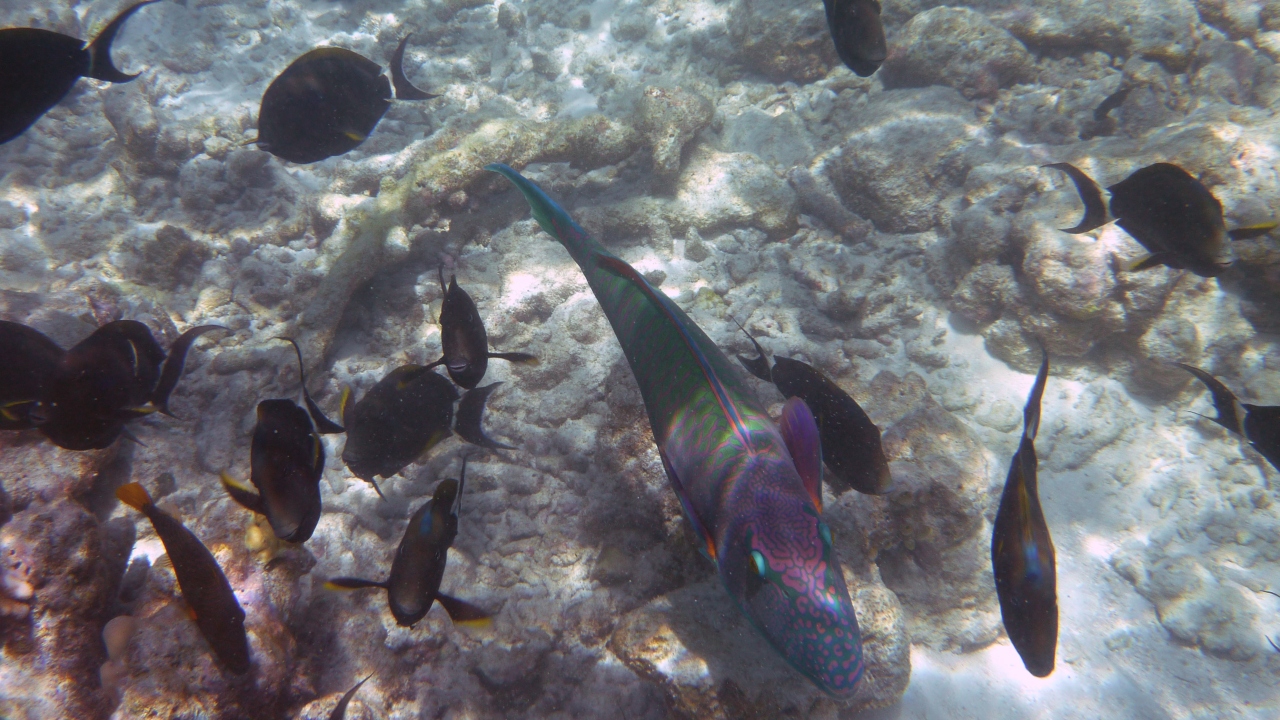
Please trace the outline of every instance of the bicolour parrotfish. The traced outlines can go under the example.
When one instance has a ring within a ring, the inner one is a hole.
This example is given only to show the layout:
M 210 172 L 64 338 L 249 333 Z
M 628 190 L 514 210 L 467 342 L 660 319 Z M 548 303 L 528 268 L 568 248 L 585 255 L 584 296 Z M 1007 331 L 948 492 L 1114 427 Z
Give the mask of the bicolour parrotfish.
M 1046 352 L 1024 411 L 1024 431 L 1004 487 L 994 523 L 991 548 L 993 569 L 1003 622 L 1010 639 L 1028 671 L 1036 677 L 1046 677 L 1054 670 L 1058 625 L 1055 552 L 1038 496 L 1037 471 L 1038 464 L 1034 443 L 1040 421 L 1040 407 L 1049 368 L 1049 358 Z
M 65 97 L 79 78 L 84 77 L 115 83 L 129 82 L 138 76 L 123 73 L 114 66 L 110 54 L 111 44 L 127 19 L 141 8 L 161 0 L 146 0 L 128 7 L 106 26 L 93 41 L 87 44 L 82 40 L 59 33 L 35 28 L 0 28 L 0 97 L 5 99 L 0 111 L 0 144 L 16 138 Z
M 301 354 L 296 343 L 288 338 L 278 338 L 292 342 L 298 357 L 303 394 L 308 411 L 289 399 L 270 399 L 261 401 L 257 407 L 257 420 L 251 442 L 251 487 L 223 472 L 221 477 L 224 488 L 232 499 L 245 508 L 266 517 L 276 537 L 291 543 L 305 542 L 311 537 L 322 511 L 319 482 L 323 473 L 326 456 L 320 433 L 342 432 L 342 428 L 326 418 L 309 396 Z
M 446 287 L 441 267 L 440 272 L 440 285 L 444 295 L 440 316 L 442 351 L 442 357 L 427 367 L 434 367 L 443 364 L 451 378 L 459 386 L 469 390 L 475 388 L 486 374 L 488 359 L 502 359 L 517 363 L 537 363 L 535 356 L 522 352 L 494 353 L 489 351 L 487 332 L 474 301 L 456 282 L 456 276 L 452 275 Z
M 1216 414 L 1211 420 L 1235 434 L 1244 436 L 1257 451 L 1280 472 L 1280 406 L 1262 406 L 1238 402 L 1236 397 L 1226 386 L 1204 370 L 1181 363 L 1174 364 L 1197 377 L 1210 390 Z
M 1107 188 L 1111 196 L 1109 208 L 1118 225 L 1150 253 L 1127 268 L 1134 271 L 1162 266 L 1186 270 L 1203 277 L 1216 277 L 1232 264 L 1231 254 L 1224 242 L 1225 238 L 1242 239 L 1260 236 L 1277 227 L 1277 223 L 1270 222 L 1227 231 L 1220 202 L 1205 185 L 1181 167 L 1168 163 L 1158 163 L 1139 169 L 1124 180 Z M 1107 223 L 1107 210 L 1098 184 L 1085 173 L 1067 162 L 1042 166 L 1063 171 L 1073 182 L 1085 207 L 1085 215 L 1077 226 L 1063 230 L 1070 233 L 1088 232 Z
M 754 359 L 739 355 L 738 359 L 751 374 L 774 385 L 787 398 L 799 397 L 810 408 L 819 426 L 824 461 L 828 470 L 846 486 L 866 494 L 882 494 L 887 492 L 892 482 L 889 464 L 884 454 L 880 430 L 854 399 L 817 369 L 799 360 L 775 356 L 772 368 L 759 343 L 739 324 L 758 354 Z
M 35 426 L 56 445 L 65 449 L 80 450 L 106 448 L 127 432 L 126 423 L 159 410 L 169 415 L 168 400 L 182 373 L 187 353 L 195 339 L 208 332 L 227 329 L 219 326 L 201 326 L 189 329 L 178 338 L 167 357 L 145 324 L 131 320 L 119 320 L 104 325 L 60 356 L 42 380 L 43 391 L 39 400 L 27 410 L 24 421 Z M 41 343 L 40 357 L 48 357 L 48 348 Z
M 244 612 L 215 558 L 202 542 L 179 520 L 157 507 L 143 487 L 137 483 L 129 483 L 116 489 L 118 499 L 142 513 L 150 520 L 172 564 L 179 588 L 193 615 L 198 628 L 222 663 L 235 674 L 244 674 L 250 669 L 250 659 L 247 638 L 244 628 Z
M 369 675 L 359 681 L 352 687 L 343 694 L 329 716 L 328 720 L 344 720 L 347 709 L 353 697 L 360 688 L 373 675 Z
M 440 602 L 455 623 L 487 626 L 491 622 L 489 614 L 476 606 L 439 591 L 447 561 L 447 554 L 457 534 L 460 505 L 465 483 L 466 461 L 464 456 L 460 479 L 445 479 L 438 484 L 431 500 L 427 501 L 411 516 L 392 563 L 389 577 L 385 582 L 348 577 L 333 578 L 324 584 L 328 589 L 347 590 L 373 587 L 386 589 L 390 610 L 399 625 L 409 627 L 424 618 L 434 602 Z
M 559 241 L 579 265 L 612 326 L 640 388 L 664 468 L 688 518 L 733 600 L 776 651 L 824 692 L 843 698 L 855 692 L 864 669 L 860 631 L 828 528 L 821 518 L 821 452 L 818 428 L 808 408 L 798 398 L 787 402 L 780 427 L 774 424 L 742 374 L 693 321 L 664 294 L 654 289 L 635 269 L 605 249 L 534 183 L 504 164 L 490 164 L 487 169 L 503 174 L 522 192 L 540 226 Z
M 422 100 L 438 97 L 415 88 L 405 76 L 402 66 L 404 51 L 410 35 L 401 40 L 390 61 L 391 83 L 378 64 L 350 50 L 332 47 L 317 48 L 299 57 L 275 78 L 264 93 L 259 111 L 257 144 L 259 148 L 290 162 L 307 164 L 345 153 L 359 146 L 372 132 L 391 104 L 393 83 L 397 100 Z

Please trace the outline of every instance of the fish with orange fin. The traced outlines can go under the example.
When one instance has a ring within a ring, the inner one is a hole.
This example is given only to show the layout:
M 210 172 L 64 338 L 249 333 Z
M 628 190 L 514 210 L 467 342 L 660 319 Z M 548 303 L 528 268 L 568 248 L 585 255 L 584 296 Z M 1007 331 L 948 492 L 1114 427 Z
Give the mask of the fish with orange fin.
M 1210 390 L 1216 414 L 1211 420 L 1236 435 L 1245 437 L 1253 448 L 1280 472 L 1280 406 L 1264 406 L 1241 403 L 1226 386 L 1206 371 L 1183 363 L 1173 363 L 1199 379 Z
M 519 364 L 532 364 L 537 362 L 536 356 L 522 352 L 494 353 L 489 351 L 487 331 L 474 302 L 466 291 L 457 285 L 456 276 L 451 275 L 448 285 L 444 283 L 442 266 L 439 270 L 440 284 L 444 297 L 440 314 L 442 357 L 426 367 L 444 365 L 451 379 L 459 386 L 469 390 L 475 388 L 484 377 L 489 359 L 502 359 Z
M 1169 163 L 1158 163 L 1139 169 L 1124 180 L 1107 188 L 1110 195 L 1110 212 L 1118 224 L 1150 253 L 1127 268 L 1134 271 L 1161 266 L 1188 270 L 1201 277 L 1215 277 L 1230 267 L 1232 261 L 1224 240 L 1251 238 L 1266 234 L 1280 224 L 1273 222 L 1226 230 L 1221 203 L 1206 186 L 1184 169 Z M 1107 223 L 1107 208 L 1098 185 L 1092 178 L 1071 164 L 1063 162 L 1042 166 L 1064 171 L 1073 182 L 1085 206 L 1085 215 L 1077 225 L 1063 231 L 1075 234 L 1088 232 Z
M 1028 671 L 1036 677 L 1047 677 L 1054 669 L 1058 628 L 1055 551 L 1038 497 L 1037 458 L 1034 443 L 1040 422 L 1040 407 L 1049 368 L 1049 359 L 1046 351 L 1024 410 L 1024 430 L 1019 447 L 1013 458 L 994 521 L 991 550 L 994 575 L 1003 622 L 1010 639 Z
M 224 472 L 221 476 L 223 486 L 233 500 L 248 510 L 266 516 L 277 538 L 299 544 L 310 538 L 319 519 L 322 508 L 319 482 L 323 473 L 326 454 L 319 434 L 343 429 L 325 417 L 306 390 L 302 357 L 297 351 L 303 392 L 308 411 L 289 399 L 267 399 L 257 405 L 257 420 L 251 442 L 251 488 Z
M 440 602 L 455 623 L 482 625 L 490 622 L 490 614 L 478 607 L 439 591 L 447 560 L 447 554 L 457 534 L 460 503 L 465 485 L 466 459 L 464 456 L 459 480 L 445 479 L 437 485 L 432 499 L 423 504 L 411 517 L 393 560 L 389 577 L 385 582 L 348 577 L 333 578 L 324 584 L 328 589 L 345 590 L 376 587 L 386 589 L 390 610 L 400 626 L 412 626 L 425 617 L 434 602 Z
M 139 483 L 129 483 L 116 489 L 118 499 L 142 513 L 149 519 L 165 548 L 184 599 L 190 608 L 198 628 L 222 663 L 235 674 L 244 674 L 250 669 L 250 654 L 244 626 L 245 614 L 222 570 L 208 548 L 179 520 L 157 507 Z

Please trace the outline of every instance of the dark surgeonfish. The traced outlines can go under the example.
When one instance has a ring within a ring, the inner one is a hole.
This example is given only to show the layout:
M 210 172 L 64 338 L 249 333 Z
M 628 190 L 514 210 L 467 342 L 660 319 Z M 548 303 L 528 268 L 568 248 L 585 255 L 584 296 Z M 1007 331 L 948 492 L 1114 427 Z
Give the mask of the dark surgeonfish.
M 514 449 L 490 439 L 483 431 L 482 422 L 487 398 L 501 383 L 466 391 L 454 412 L 458 394 L 453 384 L 429 367 L 406 365 L 395 369 L 372 388 L 357 403 L 349 387 L 343 390 L 343 419 L 348 437 L 341 457 L 353 474 L 369 483 L 383 496 L 374 476 L 389 478 L 413 462 L 420 461 L 440 442 L 456 432 L 464 441 L 491 449 Z
M 139 483 L 129 483 L 118 488 L 115 493 L 120 500 L 142 513 L 150 520 L 170 559 L 183 597 L 192 611 L 198 628 L 222 663 L 235 674 L 244 674 L 250 667 L 249 649 L 244 628 L 244 613 L 215 558 L 200 540 L 177 519 L 157 507 Z
M 1194 375 L 1210 390 L 1217 417 L 1208 418 L 1230 432 L 1245 437 L 1256 450 L 1280 472 L 1280 406 L 1263 406 L 1241 403 L 1226 386 L 1204 370 L 1182 363 L 1174 364 Z
M 113 65 L 110 54 L 111 44 L 126 20 L 140 8 L 161 0 L 146 0 L 130 6 L 108 24 L 94 40 L 86 45 L 82 40 L 55 32 L 33 28 L 0 28 L 0 97 L 5 100 L 0 112 L 0 143 L 8 142 L 22 133 L 50 109 L 64 98 L 78 79 L 84 77 L 115 83 L 129 82 L 138 76 L 123 73 Z
M 1055 551 L 1038 497 L 1037 458 L 1034 443 L 1040 421 L 1040 407 L 1049 368 L 1049 358 L 1046 352 L 1024 410 L 1024 430 L 1019 448 L 1013 458 L 994 522 L 991 548 L 993 569 L 1003 622 L 1010 639 L 1028 671 L 1036 677 L 1047 677 L 1054 670 L 1058 625 Z
M 802 399 L 814 415 L 820 431 L 823 461 L 833 474 L 853 489 L 866 494 L 882 494 L 887 492 L 892 482 L 889 465 L 882 448 L 880 430 L 858 404 L 836 384 L 812 366 L 797 360 L 775 356 L 772 369 L 761 347 L 749 333 L 739 324 L 759 355 L 753 359 L 738 355 L 738 359 L 752 375 L 767 382 L 772 382 L 785 397 Z
M 329 716 L 328 720 L 344 720 L 346 711 L 349 704 L 356 693 L 365 682 L 373 676 L 369 675 L 359 681 L 352 687 L 342 695 L 338 702 Z
M 378 64 L 350 50 L 330 47 L 318 48 L 299 57 L 272 82 L 264 94 L 259 111 L 257 146 L 287 161 L 303 164 L 315 162 L 350 151 L 367 139 L 391 104 L 393 83 L 397 100 L 422 100 L 438 97 L 415 88 L 405 77 L 402 66 L 403 54 L 410 35 L 401 40 L 390 61 L 392 81 L 388 81 Z
M 34 329 L 22 324 L 0 320 L 0 430 L 21 430 L 36 427 L 29 413 L 44 396 L 52 375 L 64 352 L 55 342 Z
M 1197 179 L 1178 166 L 1167 163 L 1158 163 L 1137 170 L 1126 179 L 1107 188 L 1111 195 L 1110 212 L 1120 226 L 1150 253 L 1132 265 L 1128 270 L 1135 271 L 1164 265 L 1176 269 L 1185 269 L 1203 277 L 1216 277 L 1231 265 L 1230 254 L 1224 243 L 1224 238 L 1241 239 L 1259 236 L 1276 227 L 1274 222 L 1226 231 L 1221 202 Z M 1098 184 L 1082 171 L 1067 162 L 1042 166 L 1062 170 L 1071 178 L 1085 206 L 1085 214 L 1080 223 L 1063 231 L 1076 234 L 1088 232 L 1107 223 L 1107 211 Z
M 842 61 L 859 76 L 866 77 L 874 74 L 887 57 L 887 47 L 882 23 L 880 18 L 881 6 L 877 0 L 824 0 L 828 26 L 838 54 Z
M 266 517 L 277 537 L 289 543 L 302 543 L 310 538 L 320 517 L 322 506 L 319 484 L 325 465 L 325 450 L 319 434 L 335 431 L 319 429 L 328 426 L 341 428 L 324 416 L 307 394 L 300 350 L 298 356 L 303 391 L 310 413 L 289 399 L 267 399 L 257 405 L 257 420 L 251 442 L 251 480 L 253 489 L 224 472 L 221 477 L 224 487 L 233 500 L 247 509 Z
M 426 367 L 433 367 L 443 364 L 455 383 L 468 390 L 476 387 L 486 374 L 488 359 L 502 359 L 518 363 L 536 363 L 536 357 L 526 353 L 490 353 L 486 329 L 475 304 L 469 295 L 456 284 L 456 275 L 451 275 L 448 285 L 444 282 L 443 271 L 440 267 L 440 285 L 444 295 L 440 316 L 442 351 L 442 357 Z
M 168 414 L 168 400 L 179 379 L 190 347 L 199 336 L 215 330 L 227 330 L 220 326 L 208 325 L 191 328 L 179 337 L 167 359 L 148 327 L 138 321 L 120 320 L 101 326 L 87 338 L 61 355 L 44 382 L 45 389 L 40 401 L 28 410 L 27 419 L 55 444 L 65 449 L 80 450 L 106 448 L 126 432 L 125 423 L 159 409 Z
M 395 555 L 388 580 L 383 582 L 347 577 L 333 578 L 324 584 L 331 589 L 356 589 L 374 587 L 386 589 L 390 609 L 398 624 L 411 627 L 425 616 L 434 602 L 439 601 L 455 623 L 470 624 L 488 624 L 491 616 L 482 609 L 439 591 L 447 560 L 447 553 L 457 535 L 459 509 L 465 482 L 466 460 L 464 456 L 460 480 L 447 479 L 440 482 L 432 497 L 412 515 Z

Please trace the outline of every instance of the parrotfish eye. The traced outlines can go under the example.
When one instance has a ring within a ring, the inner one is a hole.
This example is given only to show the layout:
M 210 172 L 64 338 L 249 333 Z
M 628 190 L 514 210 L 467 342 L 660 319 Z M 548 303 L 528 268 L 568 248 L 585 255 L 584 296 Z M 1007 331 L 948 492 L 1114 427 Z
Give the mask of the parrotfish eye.
M 768 566 L 762 553 L 757 550 L 751 550 L 751 557 L 755 571 L 762 580 L 767 577 Z

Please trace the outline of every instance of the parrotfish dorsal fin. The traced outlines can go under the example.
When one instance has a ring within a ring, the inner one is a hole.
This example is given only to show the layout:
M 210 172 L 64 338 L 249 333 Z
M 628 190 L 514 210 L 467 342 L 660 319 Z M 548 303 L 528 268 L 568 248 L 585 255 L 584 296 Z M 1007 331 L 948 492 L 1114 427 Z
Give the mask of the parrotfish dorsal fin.
M 123 73 L 114 66 L 110 53 L 112 43 L 127 19 L 142 7 L 161 1 L 159 0 L 145 0 L 126 9 L 113 19 L 86 48 L 90 56 L 90 64 L 88 76 L 95 79 L 116 83 L 130 82 L 141 73 L 131 74 Z
M 289 342 L 295 350 L 299 366 L 300 378 L 304 400 L 310 416 L 316 427 L 317 432 L 324 434 L 335 434 L 345 432 L 344 428 L 327 418 L 310 396 L 306 383 L 305 368 L 299 345 L 294 339 L 286 337 L 277 337 L 276 339 Z
M 658 449 L 665 470 L 670 482 L 680 501 L 683 509 L 695 532 L 703 542 L 699 549 L 712 561 L 716 560 L 717 552 L 714 540 L 703 523 L 696 514 L 684 488 L 665 451 L 660 445 Z
M 772 382 L 772 378 L 768 360 L 762 348 L 750 333 L 746 330 L 744 326 L 735 319 L 735 323 L 749 339 L 757 353 L 757 357 L 753 359 L 747 358 L 741 355 L 736 355 L 740 362 L 752 375 L 766 382 Z
M 405 75 L 402 65 L 405 49 L 409 39 L 413 36 L 412 33 L 402 39 L 390 60 L 390 66 L 396 99 L 403 100 L 422 100 L 435 98 L 440 96 L 422 91 L 411 84 Z
M 1209 419 L 1233 433 L 1239 435 L 1243 434 L 1242 420 L 1239 406 L 1236 396 L 1222 383 L 1206 371 L 1183 363 L 1173 363 L 1177 366 L 1189 372 L 1201 381 L 1210 391 L 1217 416 Z
M 1024 410 L 1024 437 L 1030 440 L 1034 440 L 1037 434 L 1040 421 L 1041 402 L 1045 387 L 1049 366 L 1049 357 L 1047 351 L 1042 346 L 1043 359 L 1034 384 Z
M 809 495 L 820 513 L 823 505 L 821 489 L 823 464 L 822 457 L 821 440 L 816 420 L 805 402 L 797 397 L 792 397 L 785 404 L 780 421 L 780 429 L 789 453 Z
M 1069 163 L 1062 162 L 1044 165 L 1041 167 L 1058 169 L 1066 173 L 1073 182 L 1085 207 L 1085 214 L 1079 223 L 1074 227 L 1063 229 L 1063 232 L 1075 234 L 1088 232 L 1106 223 L 1107 211 L 1101 194 L 1101 190 L 1097 183 L 1085 173 Z

